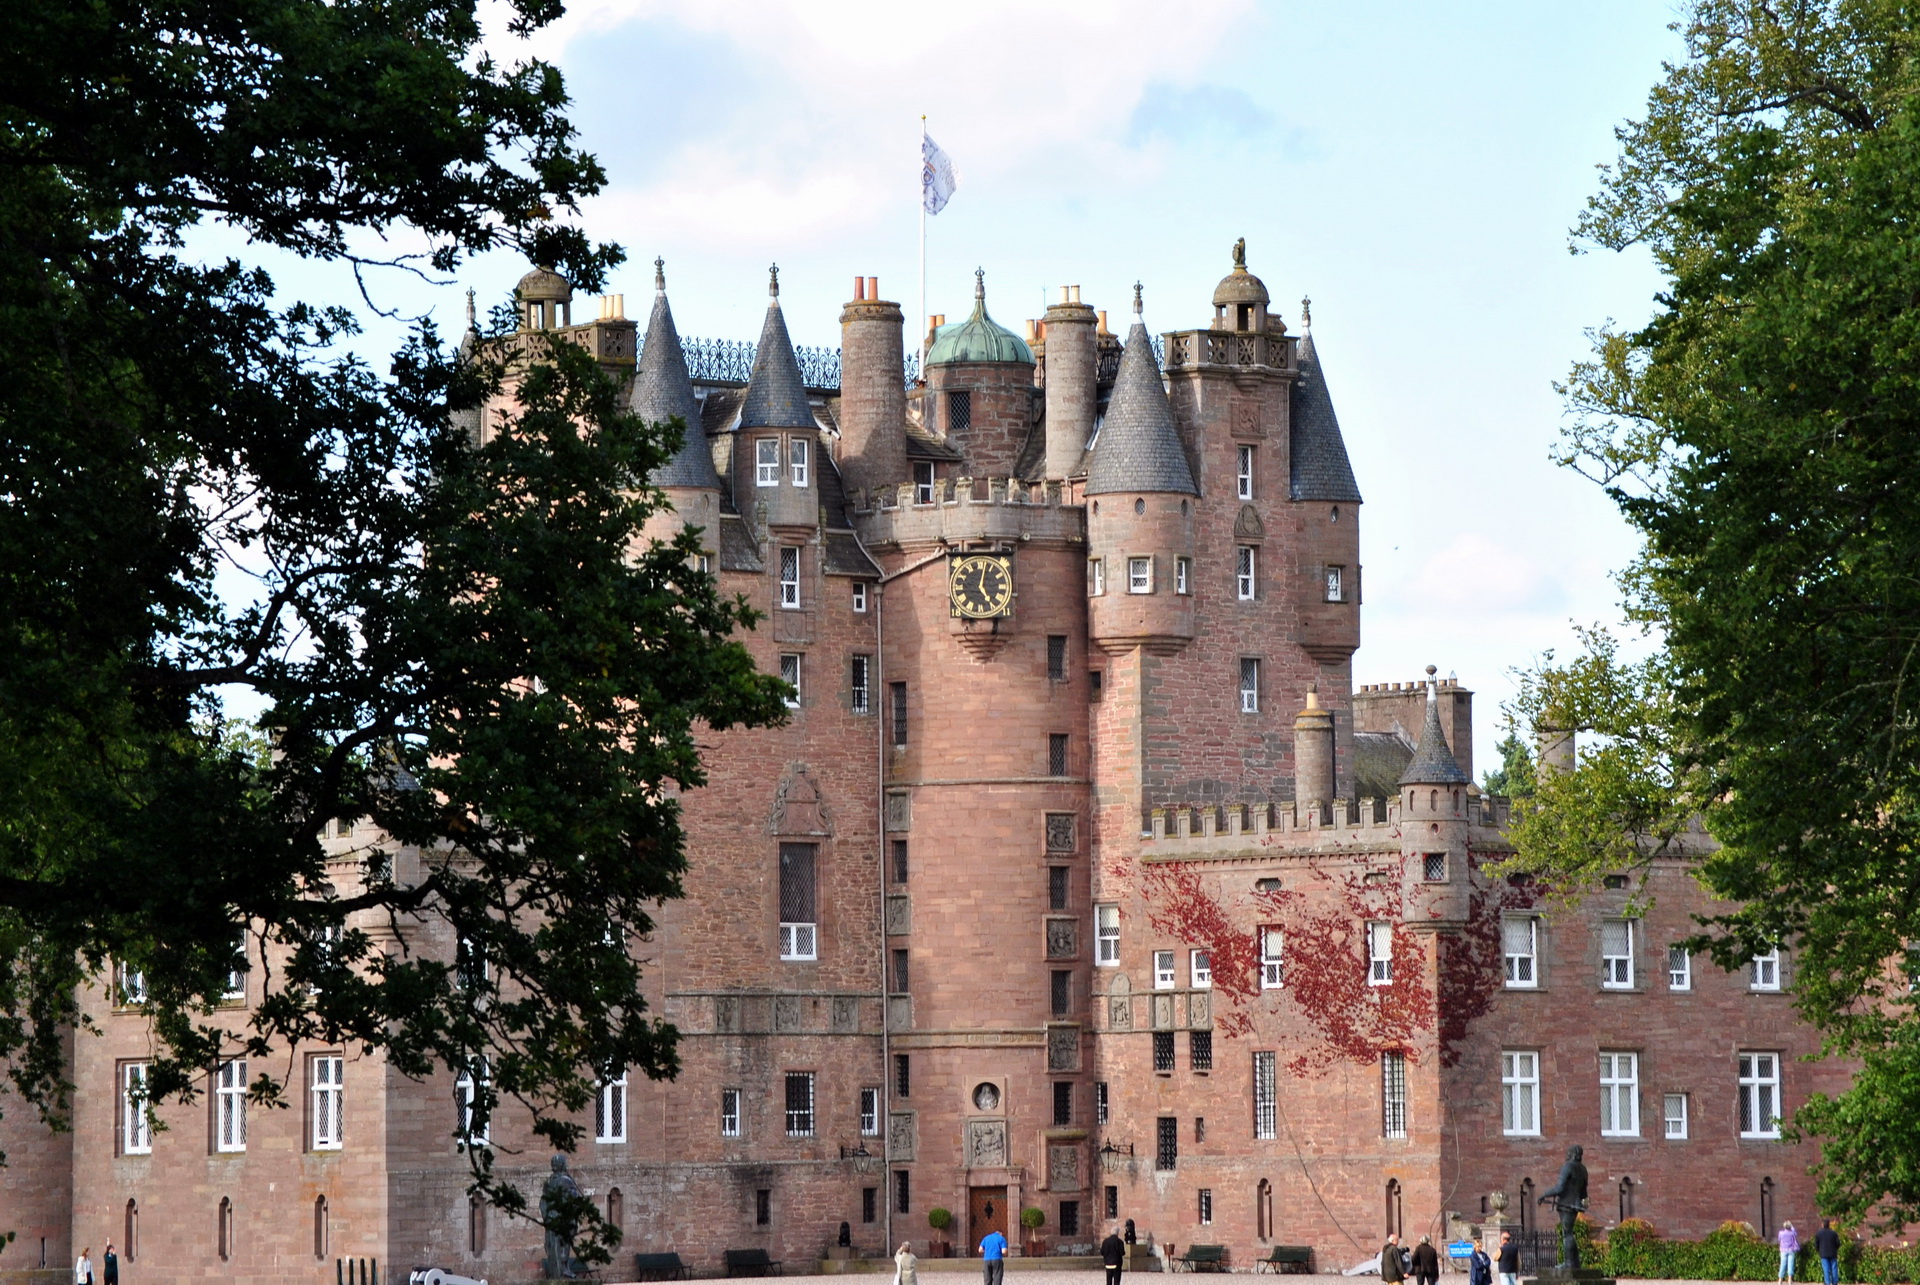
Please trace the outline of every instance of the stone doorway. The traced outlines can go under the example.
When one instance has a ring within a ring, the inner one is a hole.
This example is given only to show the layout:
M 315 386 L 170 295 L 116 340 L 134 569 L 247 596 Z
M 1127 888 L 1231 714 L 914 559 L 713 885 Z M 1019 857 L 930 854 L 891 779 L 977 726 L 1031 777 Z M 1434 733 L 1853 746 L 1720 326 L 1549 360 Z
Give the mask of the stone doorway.
M 977 1256 L 979 1244 L 989 1232 L 997 1231 L 1010 1239 L 1007 1212 L 1007 1186 L 978 1187 L 969 1190 L 969 1232 L 970 1238 L 966 1253 Z

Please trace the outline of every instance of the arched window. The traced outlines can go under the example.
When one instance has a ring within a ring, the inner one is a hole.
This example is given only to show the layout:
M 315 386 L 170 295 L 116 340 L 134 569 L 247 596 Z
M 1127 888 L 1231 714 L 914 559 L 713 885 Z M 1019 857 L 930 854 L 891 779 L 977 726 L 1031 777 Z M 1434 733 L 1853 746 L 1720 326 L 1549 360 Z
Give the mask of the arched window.
M 1270 1240 L 1273 1233 L 1272 1190 L 1270 1181 L 1263 1178 L 1258 1182 L 1256 1190 L 1256 1219 L 1257 1239 Z
M 125 1204 L 122 1248 L 124 1259 L 129 1262 L 135 1261 L 138 1253 L 139 1227 L 139 1213 L 136 1199 L 129 1198 Z
M 1430 811 L 1437 811 L 1437 790 L 1430 790 Z
M 1386 1183 L 1385 1196 L 1385 1232 L 1389 1235 L 1401 1233 L 1403 1224 L 1402 1195 L 1401 1185 L 1397 1179 L 1391 1179 Z
M 471 1195 L 469 1201 L 469 1253 L 476 1257 L 484 1255 L 486 1251 L 486 1205 L 483 1199 L 477 1195 Z
M 1534 1184 L 1531 1178 L 1524 1178 L 1520 1185 L 1519 1215 L 1521 1231 L 1528 1232 L 1535 1229 L 1535 1217 Z
M 315 1258 L 323 1261 L 327 1257 L 329 1248 L 329 1210 L 327 1196 L 320 1195 L 315 1198 L 313 1213 L 313 1250 Z
M 235 1248 L 235 1223 L 233 1203 L 229 1197 L 223 1197 L 218 1205 L 217 1230 L 217 1250 L 219 1258 L 223 1261 L 229 1261 L 233 1256 Z
M 1623 1176 L 1619 1184 L 1619 1218 L 1621 1222 L 1634 1217 L 1634 1183 L 1631 1177 Z
M 1760 1213 L 1759 1232 L 1763 1239 L 1770 1239 L 1775 1235 L 1774 1210 L 1775 1183 L 1771 1176 L 1765 1176 L 1760 1183 Z
M 607 1220 L 612 1228 L 624 1232 L 624 1197 L 620 1188 L 614 1187 L 609 1192 L 607 1199 Z

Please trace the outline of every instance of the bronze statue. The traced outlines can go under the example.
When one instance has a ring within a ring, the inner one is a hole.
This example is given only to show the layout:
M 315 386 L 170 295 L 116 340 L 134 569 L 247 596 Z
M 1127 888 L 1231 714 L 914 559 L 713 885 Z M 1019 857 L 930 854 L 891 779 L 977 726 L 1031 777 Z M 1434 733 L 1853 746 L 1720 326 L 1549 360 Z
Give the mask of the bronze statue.
M 568 1171 L 567 1160 L 563 1154 L 554 1154 L 551 1163 L 552 1172 L 543 1187 L 540 1203 L 541 1220 L 546 1229 L 544 1269 L 548 1279 L 570 1280 L 580 1276 L 580 1265 L 573 1255 L 574 1234 L 577 1227 L 577 1214 L 571 1204 L 581 1196 L 578 1185 Z
M 1246 271 L 1246 245 L 1244 237 L 1235 240 L 1233 251 L 1233 266 L 1237 271 Z
M 1578 1144 L 1568 1148 L 1564 1165 L 1554 1186 L 1541 1194 L 1538 1204 L 1546 1204 L 1551 1201 L 1559 1213 L 1561 1238 L 1562 1264 L 1567 1273 L 1580 1267 L 1576 1230 L 1577 1216 L 1588 1207 L 1588 1177 L 1586 1168 L 1582 1162 L 1583 1150 Z

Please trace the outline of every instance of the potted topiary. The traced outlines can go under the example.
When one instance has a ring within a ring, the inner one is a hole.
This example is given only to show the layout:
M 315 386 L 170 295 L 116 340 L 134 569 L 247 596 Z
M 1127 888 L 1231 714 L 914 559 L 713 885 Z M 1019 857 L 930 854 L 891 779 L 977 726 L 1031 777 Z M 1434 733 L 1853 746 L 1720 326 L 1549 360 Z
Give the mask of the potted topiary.
M 1026 1231 L 1024 1253 L 1029 1256 L 1036 1257 L 1043 1255 L 1044 1250 L 1043 1239 L 1039 1234 L 1039 1229 L 1045 1225 L 1046 1219 L 1043 1210 L 1037 1207 L 1022 1208 L 1019 1217 L 1020 1226 Z
M 935 1206 L 928 1211 L 928 1224 L 938 1234 L 931 1247 L 933 1252 L 930 1256 L 941 1258 L 951 1257 L 951 1245 L 945 1236 L 953 1223 L 953 1213 L 944 1207 Z

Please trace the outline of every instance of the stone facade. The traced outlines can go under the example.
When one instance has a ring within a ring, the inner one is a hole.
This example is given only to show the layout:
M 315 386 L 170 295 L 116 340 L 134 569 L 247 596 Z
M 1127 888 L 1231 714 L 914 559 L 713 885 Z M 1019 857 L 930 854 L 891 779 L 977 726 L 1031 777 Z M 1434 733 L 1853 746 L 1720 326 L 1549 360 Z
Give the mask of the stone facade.
M 804 388 L 775 293 L 747 387 L 688 376 L 661 280 L 644 344 L 618 316 L 563 329 L 617 372 L 635 372 L 636 406 L 690 426 L 655 533 L 695 524 L 722 590 L 745 595 L 767 618 L 743 639 L 763 668 L 798 679 L 788 725 L 707 737 L 710 785 L 684 798 L 692 870 L 647 949 L 646 997 L 682 1031 L 678 1079 L 625 1085 L 621 1136 L 583 1144 L 574 1169 L 639 1250 L 675 1250 L 699 1272 L 717 1272 L 725 1249 L 758 1247 L 793 1266 L 820 1257 L 844 1220 L 863 1252 L 930 1242 L 929 1209 L 953 1210 L 957 1247 L 1038 1207 L 1048 1248 L 1095 1242 L 1117 1216 L 1162 1244 L 1220 1243 L 1244 1266 L 1274 1244 L 1310 1244 L 1325 1267 L 1367 1258 L 1388 1228 L 1440 1235 L 1502 1190 L 1527 1217 L 1569 1142 L 1586 1145 L 1598 1222 L 1633 1212 L 1673 1235 L 1814 1214 L 1807 1153 L 1765 1137 L 1754 1103 L 1784 1110 L 1843 1079 L 1791 1017 L 1788 968 L 1729 976 L 1696 959 L 1676 988 L 1666 950 L 1704 903 L 1681 858 L 1655 865 L 1652 910 L 1628 922 L 1623 888 L 1559 914 L 1486 867 L 1506 853 L 1504 804 L 1471 786 L 1471 693 L 1450 680 L 1353 686 L 1360 609 L 1359 500 L 1313 340 L 1268 313 L 1266 287 L 1239 262 L 1215 292 L 1211 326 L 1119 342 L 1072 289 L 1023 342 L 990 321 L 981 285 L 972 319 L 937 334 L 925 383 L 904 380 L 901 311 L 863 277 L 843 314 L 842 392 Z M 216 1096 L 169 1108 L 149 1153 L 129 1154 L 115 1088 L 145 1048 L 144 1017 L 92 997 L 99 1035 L 77 1039 L 75 1132 L 54 1136 L 7 1110 L 7 1206 L 26 1247 L 47 1236 L 51 1263 L 113 1237 L 138 1273 L 269 1281 L 331 1280 L 338 1257 L 377 1259 L 386 1281 L 422 1264 L 509 1282 L 538 1274 L 538 1229 L 468 1206 L 449 1079 L 411 1082 L 352 1050 L 297 1050 L 295 1111 L 251 1113 L 243 1152 L 220 1149 Z M 948 577 L 961 555 L 1001 557 L 1013 580 L 1010 611 L 980 619 L 955 613 Z M 344 1144 L 315 1149 L 311 1058 L 344 1057 Z M 545 1157 L 505 1110 L 494 1131 L 505 1170 L 536 1191 Z M 543 314 L 565 317 L 571 293 L 542 279 Z M 1685 1096 L 1685 1136 L 1669 1135 L 1668 1098 Z M 415 949 L 453 950 L 424 931 Z

